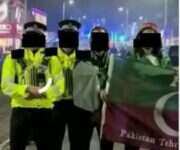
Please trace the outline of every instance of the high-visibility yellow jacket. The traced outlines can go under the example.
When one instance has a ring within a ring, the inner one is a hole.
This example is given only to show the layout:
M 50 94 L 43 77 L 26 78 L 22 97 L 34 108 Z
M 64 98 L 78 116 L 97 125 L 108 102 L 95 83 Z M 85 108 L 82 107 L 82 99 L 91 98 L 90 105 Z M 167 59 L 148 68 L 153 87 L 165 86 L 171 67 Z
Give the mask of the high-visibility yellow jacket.
M 49 79 L 47 78 L 51 78 L 53 79 L 53 83 L 42 98 L 35 98 L 30 100 L 26 99 L 26 98 L 28 94 L 26 91 L 28 86 L 32 85 L 32 81 L 35 82 L 35 79 L 32 78 L 32 74 L 35 74 L 35 72 L 32 72 L 32 68 L 38 68 L 41 66 L 42 69 L 43 62 L 45 59 L 43 51 L 44 51 L 44 48 L 40 48 L 34 55 L 31 49 L 25 49 L 25 52 L 23 60 L 25 63 L 26 67 L 24 69 L 22 66 L 16 59 L 12 59 L 10 54 L 8 55 L 4 61 L 2 69 L 2 76 L 1 85 L 3 93 L 11 97 L 11 107 L 14 108 L 38 108 L 36 109 L 43 108 L 52 108 L 53 106 L 53 101 L 60 97 L 64 92 L 64 79 L 60 65 L 59 61 L 57 56 L 50 57 L 46 60 L 48 61 L 47 65 L 44 65 L 44 70 L 43 70 L 45 77 L 45 82 Z M 17 80 L 18 82 L 14 81 Z
M 64 83 L 64 94 L 62 95 L 62 99 L 72 99 L 72 93 L 68 91 L 70 91 L 69 87 L 70 88 L 73 88 L 72 85 L 73 87 L 72 83 L 72 72 L 74 68 L 76 61 L 76 55 L 75 51 L 69 55 L 64 52 L 61 48 L 58 48 L 58 59 L 61 65 L 61 70 L 63 70 L 64 80 L 65 80 Z M 67 77 L 70 76 L 71 76 L 71 77 Z M 58 98 L 57 100 L 59 100 Z M 70 73 L 67 73 L 68 72 Z M 70 75 L 67 75 L 68 74 Z

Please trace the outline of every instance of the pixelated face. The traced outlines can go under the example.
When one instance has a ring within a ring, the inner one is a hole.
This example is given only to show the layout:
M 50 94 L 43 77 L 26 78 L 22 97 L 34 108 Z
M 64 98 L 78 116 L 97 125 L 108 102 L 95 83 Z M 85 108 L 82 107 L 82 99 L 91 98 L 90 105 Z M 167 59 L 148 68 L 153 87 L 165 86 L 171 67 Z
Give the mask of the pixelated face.
M 143 47 L 142 50 L 144 51 L 145 55 L 148 55 L 152 53 L 153 49 L 152 47 Z M 151 29 L 146 29 L 141 33 L 153 33 L 151 34 L 156 33 L 157 33 L 155 30 Z
M 93 29 L 91 35 L 91 49 L 94 51 L 95 55 L 99 56 L 100 57 L 104 55 L 106 52 L 107 54 L 108 45 L 109 41 L 107 31 L 105 29 L 101 28 L 96 28 L 98 29 Z
M 62 49 L 63 47 L 64 52 L 68 53 L 67 54 L 71 53 L 76 49 L 78 48 L 79 42 L 79 33 L 77 28 L 73 26 L 70 26 L 66 25 L 58 31 L 59 41 L 59 45 Z
M 39 27 L 35 25 L 31 27 L 28 27 L 28 28 L 24 30 L 22 41 L 22 47 L 27 47 L 36 48 L 34 49 L 41 47 L 45 47 L 46 43 L 46 38 L 45 31 L 43 29 L 39 28 L 37 28 Z

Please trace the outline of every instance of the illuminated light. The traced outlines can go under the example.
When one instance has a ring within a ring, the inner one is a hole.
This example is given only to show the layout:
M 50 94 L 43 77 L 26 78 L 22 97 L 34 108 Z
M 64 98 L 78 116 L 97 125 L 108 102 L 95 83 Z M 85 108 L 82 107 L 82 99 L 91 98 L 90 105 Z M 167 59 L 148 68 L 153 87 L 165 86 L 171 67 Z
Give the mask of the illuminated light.
M 111 32 L 111 41 L 114 42 L 114 34 L 115 33 Z
M 22 26 L 18 24 L 16 25 L 17 33 L 21 34 L 23 31 L 23 26 Z
M 8 15 L 8 4 L 5 2 L 1 4 L 0 7 L 0 15 L 1 13 L 0 18 L 0 22 L 6 21 L 4 20 L 7 19 Z
M 163 33 L 165 33 L 163 29 L 160 31 L 162 37 L 164 37 L 165 34 Z
M 90 39 L 91 35 L 90 31 L 87 35 L 87 38 Z
M 85 15 L 81 17 L 84 19 L 87 19 L 87 16 Z
M 47 24 L 47 20 L 46 16 L 41 16 L 43 15 L 36 14 L 35 17 L 35 21 L 37 21 L 44 24 Z
M 74 0 L 69 0 L 69 4 L 72 5 L 75 3 Z
M 114 35 L 114 41 L 118 41 L 118 36 L 116 32 Z
M 120 36 L 119 37 L 119 41 L 124 42 L 126 40 L 126 36 L 122 35 Z
M 15 17 L 17 21 L 17 23 L 20 23 L 22 16 L 23 13 L 23 9 L 18 7 L 17 6 L 15 13 Z
M 34 20 L 41 23 L 45 25 L 47 25 L 47 16 L 45 12 L 41 10 L 36 8 L 32 8 L 32 14 L 34 18 Z
M 11 38 L 4 38 L 0 39 L 0 47 L 5 47 L 12 46 L 13 43 L 13 39 Z
M 139 20 L 143 20 L 144 18 L 145 17 L 141 16 L 140 15 Z
M 124 10 L 124 8 L 123 7 L 119 7 L 118 10 L 119 12 L 123 12 Z
M 10 33 L 12 29 L 12 28 L 11 24 L 0 24 L 0 31 L 1 35 L 3 33 Z

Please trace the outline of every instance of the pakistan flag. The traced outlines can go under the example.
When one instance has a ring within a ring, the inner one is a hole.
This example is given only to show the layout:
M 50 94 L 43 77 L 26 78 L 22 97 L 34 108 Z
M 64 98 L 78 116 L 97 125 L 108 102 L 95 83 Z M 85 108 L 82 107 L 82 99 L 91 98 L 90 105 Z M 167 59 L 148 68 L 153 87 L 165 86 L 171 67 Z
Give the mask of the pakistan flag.
M 135 58 L 131 57 L 125 60 L 122 60 L 117 57 L 115 57 L 113 62 L 110 67 L 111 67 L 111 75 L 109 91 L 109 99 L 107 102 L 106 116 L 105 123 L 103 129 L 103 136 L 110 140 L 114 142 L 121 142 L 142 147 L 153 149 L 164 150 L 173 150 L 178 149 L 178 99 L 177 72 L 170 67 L 154 66 L 147 61 L 141 60 L 136 60 Z

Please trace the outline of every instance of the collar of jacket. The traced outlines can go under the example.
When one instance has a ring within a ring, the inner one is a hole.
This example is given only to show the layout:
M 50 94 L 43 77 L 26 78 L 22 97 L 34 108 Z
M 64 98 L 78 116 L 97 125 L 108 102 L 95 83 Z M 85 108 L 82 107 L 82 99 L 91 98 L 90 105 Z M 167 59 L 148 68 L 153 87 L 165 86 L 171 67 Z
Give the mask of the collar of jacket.
M 155 56 L 151 55 L 146 55 L 145 58 L 154 66 L 159 66 L 160 64 L 159 65 L 159 61 Z
M 109 53 L 105 53 L 103 56 L 99 57 L 93 52 L 91 53 L 92 57 L 93 64 L 99 67 L 100 68 L 106 68 L 109 62 Z
M 44 56 L 44 52 L 43 54 L 44 48 L 39 48 L 35 54 L 33 52 L 31 48 L 27 48 L 26 50 L 25 48 L 25 53 L 24 58 L 25 62 L 30 65 L 34 64 L 35 65 L 40 65 L 38 64 L 42 63 Z
M 68 69 L 73 69 L 74 66 L 76 61 L 76 54 L 74 49 L 74 52 L 69 55 L 67 55 L 60 47 L 58 50 L 58 57 L 61 63 L 62 66 L 63 64 L 63 68 L 67 69 L 70 68 Z

